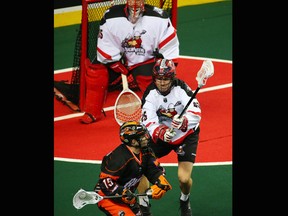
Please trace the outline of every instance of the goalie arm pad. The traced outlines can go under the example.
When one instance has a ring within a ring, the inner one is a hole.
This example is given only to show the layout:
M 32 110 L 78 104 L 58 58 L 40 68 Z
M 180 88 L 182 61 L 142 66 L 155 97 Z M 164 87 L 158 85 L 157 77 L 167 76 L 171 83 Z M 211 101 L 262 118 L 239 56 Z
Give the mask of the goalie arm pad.
M 109 63 L 108 66 L 109 67 L 114 71 L 118 73 L 125 74 L 123 75 L 128 75 L 129 72 L 127 68 L 119 61 L 111 63 Z
M 172 189 L 172 187 L 168 181 L 165 177 L 164 175 L 160 175 L 153 185 L 145 192 L 153 199 L 159 199 L 163 197 L 167 191 Z

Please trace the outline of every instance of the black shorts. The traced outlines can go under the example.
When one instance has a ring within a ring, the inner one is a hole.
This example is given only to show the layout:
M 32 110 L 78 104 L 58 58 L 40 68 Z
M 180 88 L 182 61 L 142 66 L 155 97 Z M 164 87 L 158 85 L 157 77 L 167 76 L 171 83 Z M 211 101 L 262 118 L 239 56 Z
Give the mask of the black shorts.
M 187 161 L 195 163 L 197 149 L 198 145 L 200 129 L 200 125 L 194 133 L 193 133 L 189 135 L 185 138 L 183 143 L 179 145 L 172 145 L 165 142 L 161 140 L 157 141 L 157 143 L 150 143 L 150 146 L 153 150 L 156 156 L 156 157 L 160 158 L 167 155 L 173 150 L 177 155 L 178 162 L 185 161 Z

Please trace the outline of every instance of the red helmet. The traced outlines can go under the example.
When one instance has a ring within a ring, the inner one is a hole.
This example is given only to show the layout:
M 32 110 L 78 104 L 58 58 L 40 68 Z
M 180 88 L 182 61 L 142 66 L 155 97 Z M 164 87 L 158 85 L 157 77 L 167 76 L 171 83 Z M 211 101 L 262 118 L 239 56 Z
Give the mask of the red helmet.
M 176 75 L 176 70 L 174 62 L 171 60 L 163 58 L 158 58 L 160 59 L 157 59 L 155 64 L 153 68 L 153 75 L 152 73 L 153 80 L 158 90 L 161 94 L 165 96 L 170 93 L 171 90 L 173 86 L 172 84 L 174 79 Z M 158 80 L 166 80 L 164 81 L 162 81 L 158 82 Z M 169 82 L 166 81 L 167 79 Z
M 136 23 L 141 14 L 143 13 L 145 9 L 144 8 L 145 5 L 144 0 L 127 0 L 127 3 L 126 3 L 128 10 L 128 18 L 132 23 Z
M 173 80 L 176 74 L 176 68 L 174 62 L 171 60 L 167 59 L 163 58 L 165 59 L 160 58 L 159 60 L 158 58 L 153 68 L 153 80 L 155 81 L 156 77 L 158 79 L 169 79 Z

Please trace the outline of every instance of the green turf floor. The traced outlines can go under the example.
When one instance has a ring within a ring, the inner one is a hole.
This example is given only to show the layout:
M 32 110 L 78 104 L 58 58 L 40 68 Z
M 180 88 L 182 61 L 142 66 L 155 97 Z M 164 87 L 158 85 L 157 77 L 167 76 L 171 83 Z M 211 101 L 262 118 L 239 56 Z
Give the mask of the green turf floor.
M 180 55 L 215 58 L 219 59 L 232 60 L 232 1 L 221 2 L 182 7 L 178 9 L 178 14 L 177 31 L 180 42 Z M 193 216 L 232 216 L 232 165 L 224 165 L 220 166 L 195 166 L 193 173 L 194 184 L 192 190 L 191 203 L 193 210 Z M 92 190 L 97 180 L 99 172 L 99 165 L 54 161 L 54 216 L 92 216 L 103 215 L 99 211 L 96 205 L 89 205 L 80 210 L 76 210 L 72 204 L 72 198 L 74 194 L 81 187 L 88 190 Z M 62 27 L 54 29 L 54 70 L 64 69 L 72 67 L 75 41 L 79 29 L 79 25 L 71 25 L 73 26 Z M 173 190 L 168 192 L 164 198 L 158 201 L 152 200 L 153 210 L 154 216 L 178 216 L 178 206 L 179 190 L 176 175 L 177 171 L 175 167 L 167 167 L 167 176 L 171 182 Z

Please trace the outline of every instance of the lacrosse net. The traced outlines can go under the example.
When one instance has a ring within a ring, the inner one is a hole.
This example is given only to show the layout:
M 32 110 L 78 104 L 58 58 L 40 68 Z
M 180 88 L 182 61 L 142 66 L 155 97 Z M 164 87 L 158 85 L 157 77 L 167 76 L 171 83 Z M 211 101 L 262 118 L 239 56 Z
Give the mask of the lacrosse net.
M 115 104 L 115 118 L 119 125 L 127 121 L 136 121 L 134 120 L 140 121 L 141 115 L 141 102 L 132 92 L 128 91 L 129 92 L 124 92 L 118 99 Z

